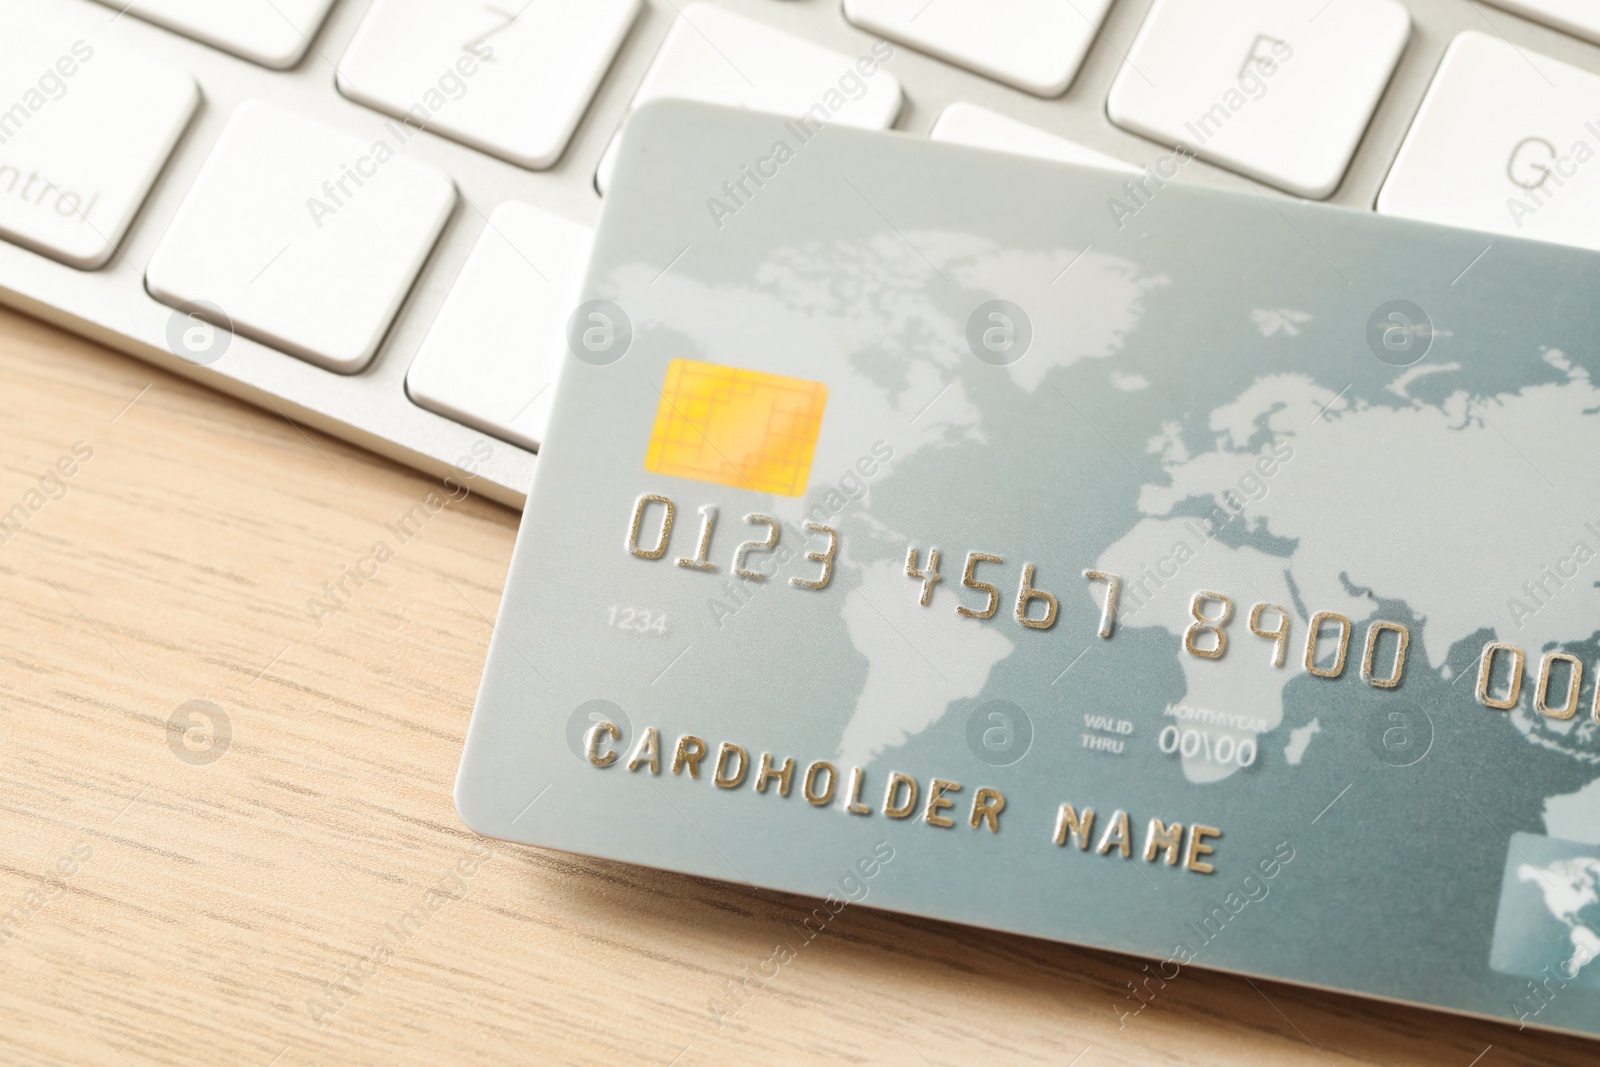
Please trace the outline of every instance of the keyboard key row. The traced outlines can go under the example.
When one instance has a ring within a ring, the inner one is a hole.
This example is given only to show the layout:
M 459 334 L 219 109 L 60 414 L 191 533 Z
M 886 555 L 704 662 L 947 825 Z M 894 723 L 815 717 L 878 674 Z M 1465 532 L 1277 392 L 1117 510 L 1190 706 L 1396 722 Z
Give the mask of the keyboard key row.
M 1227 0 L 1155 0 L 1107 98 L 1107 111 L 1116 124 L 1164 144 L 1186 144 L 1203 159 L 1303 196 L 1322 199 L 1337 189 L 1410 35 L 1410 18 L 1398 0 Z M 533 170 L 556 163 L 637 17 L 641 0 L 595 0 L 582 6 L 531 3 L 514 11 L 452 0 L 375 0 L 341 61 L 337 84 L 350 98 Z M 873 79 L 882 56 L 847 57 L 701 1 L 681 10 L 635 96 L 635 106 L 668 95 L 882 129 L 893 124 L 902 104 L 899 82 L 885 72 Z M 845 17 L 865 29 L 1030 92 L 1050 96 L 1066 90 L 1098 32 L 1112 0 L 939 0 L 844 0 Z M 101 0 L 268 66 L 289 67 L 305 53 L 332 4 L 327 0 Z M 1493 0 L 1499 7 L 1600 42 L 1600 17 L 1589 0 Z M 52 251 L 78 264 L 103 262 L 108 249 L 83 240 L 74 252 Z M 595 178 L 600 191 L 607 184 L 617 142 L 614 137 Z M 1386 199 L 1399 205 L 1405 191 L 1397 185 Z M 950 129 L 972 117 L 951 113 Z M 173 109 L 150 113 L 164 122 Z
M 435 169 L 262 102 L 236 108 L 145 271 L 149 292 L 172 306 L 201 305 L 240 333 L 335 372 L 357 373 L 373 358 L 457 203 L 453 182 Z M 1306 196 L 1325 196 L 1339 183 L 1409 36 L 1410 19 L 1396 0 L 1217 0 L 1202 12 L 1185 0 L 1156 0 L 1109 94 L 1112 120 L 1162 143 L 1187 143 L 1204 158 Z M 0 235 L 86 270 L 109 260 L 197 106 L 199 92 L 189 76 L 107 43 L 90 44 L 8 13 L 0 40 L 0 92 L 22 103 L 0 114 Z M 533 169 L 557 160 L 639 13 L 639 0 L 596 0 L 580 17 L 553 3 L 505 19 L 450 0 L 375 0 L 345 56 L 338 82 L 345 95 L 403 120 L 386 128 L 403 141 L 424 127 Z M 1376 204 L 1385 213 L 1600 248 L 1599 179 L 1582 170 L 1600 134 L 1584 125 L 1600 112 L 1600 77 L 1472 32 L 1453 41 Z M 588 252 L 590 230 L 523 203 L 496 208 L 415 357 L 406 384 L 414 403 L 508 440 L 537 448 Z M 824 48 L 704 2 L 685 6 L 647 71 L 633 104 L 676 96 L 870 128 L 892 127 L 904 100 L 881 43 L 856 56 Z M 1071 80 L 1106 5 L 1088 5 L 1080 41 L 1057 22 L 1050 69 L 1024 53 L 1004 72 L 996 39 L 979 33 L 967 0 L 940 0 L 949 10 L 927 24 L 889 0 L 847 0 L 850 19 L 1044 95 Z M 933 139 L 1131 172 L 1129 164 L 974 104 L 948 106 L 930 131 Z M 1008 0 L 993 11 L 1019 40 L 1050 4 Z M 138 14 L 177 18 L 180 0 L 149 0 Z M 596 180 L 603 190 L 618 142 L 613 137 Z M 286 8 L 319 21 L 326 3 Z M 215 11 L 247 12 L 247 0 L 230 0 Z M 1560 3 L 1509 5 L 1538 8 L 1551 20 Z

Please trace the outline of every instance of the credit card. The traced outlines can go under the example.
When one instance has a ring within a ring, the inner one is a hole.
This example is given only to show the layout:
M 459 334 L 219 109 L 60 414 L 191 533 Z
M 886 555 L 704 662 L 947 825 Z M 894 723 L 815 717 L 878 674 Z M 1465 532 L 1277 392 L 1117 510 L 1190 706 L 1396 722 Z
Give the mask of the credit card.
M 1600 1033 L 1600 353 L 1600 262 L 1593 254 L 1267 196 L 1182 185 L 1183 152 L 1129 176 L 752 113 L 661 102 L 631 118 L 525 514 L 455 789 L 464 822 L 487 836 L 817 896 L 820 922 L 850 902 L 1148 956 L 1106 1000 L 1124 1024 L 1197 968 L 1215 968 L 1570 1031 Z

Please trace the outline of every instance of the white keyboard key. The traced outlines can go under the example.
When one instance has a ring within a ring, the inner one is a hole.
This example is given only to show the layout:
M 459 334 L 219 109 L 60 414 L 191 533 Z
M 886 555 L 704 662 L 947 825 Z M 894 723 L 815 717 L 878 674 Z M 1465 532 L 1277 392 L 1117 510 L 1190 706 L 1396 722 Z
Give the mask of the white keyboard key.
M 1600 250 L 1600 162 L 1594 158 L 1600 145 L 1600 77 L 1482 33 L 1467 32 L 1452 41 L 1379 196 L 1376 207 L 1382 213 L 1467 228 Z
M 494 210 L 407 373 L 407 390 L 415 403 L 513 443 L 536 449 L 545 435 L 556 376 L 564 361 L 566 324 L 577 304 L 593 238 L 593 230 L 523 203 L 509 202 Z
M 1109 0 L 862 0 L 844 0 L 844 12 L 849 21 L 869 31 L 1028 92 L 1049 98 L 1064 92 L 1076 74 L 1111 4 Z
M 808 131 L 825 122 L 872 129 L 889 129 L 898 115 L 903 101 L 900 82 L 881 65 L 893 48 L 879 43 L 859 55 L 848 55 L 815 44 L 705 2 L 683 6 L 633 99 L 633 108 L 661 98 L 679 98 L 806 118 Z M 596 183 L 603 193 L 609 182 L 619 138 L 614 137 L 600 164 Z
M 1082 165 L 1135 173 L 1136 168 L 1120 160 L 975 104 L 957 101 L 947 106 L 935 123 L 929 135 L 934 140 Z
M 1206 160 L 1299 195 L 1319 199 L 1331 195 L 1340 182 L 1410 35 L 1410 15 L 1394 0 L 1156 0 L 1107 99 L 1109 115 L 1118 125 L 1167 145 L 1186 145 Z
M 1488 0 L 1495 6 L 1596 43 L 1600 43 L 1600 6 L 1593 0 Z
M 504 7 L 451 0 L 376 0 L 339 65 L 338 86 L 345 96 L 530 169 L 552 167 L 560 156 L 638 14 L 641 0 L 521 0 Z
M 333 0 L 130 0 L 99 0 L 103 4 L 154 23 L 272 69 L 287 69 L 296 65 L 309 48 L 331 5 Z
M 8 9 L 0 36 L 0 236 L 81 269 L 97 269 L 109 261 L 194 112 L 200 98 L 196 85 L 187 75 L 105 41 L 88 41 L 78 34 Z
M 333 370 L 350 374 L 370 361 L 453 208 L 455 187 L 442 173 L 404 156 L 403 124 L 389 123 L 379 138 L 358 138 L 260 102 L 249 102 L 237 108 L 152 257 L 145 280 L 153 296 L 173 306 L 201 300 L 219 307 L 239 333 Z

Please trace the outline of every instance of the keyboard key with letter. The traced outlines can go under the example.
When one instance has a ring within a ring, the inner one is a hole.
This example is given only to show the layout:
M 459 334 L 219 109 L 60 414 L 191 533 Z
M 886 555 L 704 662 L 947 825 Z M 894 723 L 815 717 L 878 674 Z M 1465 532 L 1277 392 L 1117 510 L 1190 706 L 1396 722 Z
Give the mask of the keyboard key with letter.
M 844 0 L 845 17 L 862 28 L 1028 92 L 1049 98 L 1064 92 L 1076 74 L 1110 6 L 1109 0 L 925 0 Z
M 1410 35 L 1410 15 L 1394 0 L 1156 0 L 1112 88 L 1107 113 L 1116 124 L 1166 145 L 1184 144 L 1206 160 L 1299 195 L 1320 200 L 1332 194 L 1339 185 Z
M 455 204 L 456 190 L 447 176 L 404 156 L 404 135 L 417 133 L 399 122 L 389 123 L 377 141 L 354 137 L 264 103 L 248 101 L 235 112 L 150 261 L 146 282 L 154 297 L 176 307 L 203 301 L 220 309 L 236 330 L 269 345 L 340 373 L 356 372 L 370 361 Z
M 0 34 L 0 236 L 80 269 L 97 269 L 110 260 L 188 123 L 200 98 L 191 77 L 114 44 L 88 38 L 6 9 L 5 33 Z
M 812 116 L 807 122 L 815 130 L 823 121 L 880 130 L 891 127 L 903 104 L 900 82 L 881 65 L 893 52 L 879 45 L 857 57 L 834 51 L 702 1 L 685 6 L 673 24 L 633 100 L 634 108 L 661 98 L 678 98 L 774 113 L 793 117 Z M 614 137 L 599 165 L 596 184 L 602 192 L 606 189 L 618 142 Z
M 575 308 L 592 241 L 592 230 L 521 202 L 507 202 L 494 211 L 408 371 L 407 388 L 414 403 L 525 447 L 537 448 L 545 433 L 556 376 L 563 362 L 567 321 Z
M 268 68 L 283 70 L 295 66 L 309 48 L 331 6 L 333 0 L 99 0 L 120 13 L 129 13 Z
M 338 74 L 339 89 L 349 98 L 531 169 L 550 168 L 560 156 L 639 12 L 640 0 L 586 0 L 580 5 L 557 0 L 539 0 L 505 9 L 453 0 L 376 0 L 342 60 Z
M 1380 213 L 1600 250 L 1600 94 L 1600 77 L 1482 33 L 1466 32 L 1453 40 L 1406 138 L 1376 204 Z

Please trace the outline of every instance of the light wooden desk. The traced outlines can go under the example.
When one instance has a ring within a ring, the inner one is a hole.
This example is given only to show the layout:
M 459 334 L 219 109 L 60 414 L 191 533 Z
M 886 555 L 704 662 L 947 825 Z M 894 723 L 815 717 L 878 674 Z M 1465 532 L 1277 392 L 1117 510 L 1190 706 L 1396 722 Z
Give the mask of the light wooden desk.
M 1120 1030 L 1114 1007 L 1140 961 L 850 907 L 722 1026 L 710 1010 L 730 981 L 755 970 L 812 904 L 805 899 L 510 845 L 473 864 L 484 845 L 457 821 L 452 783 L 516 528 L 516 514 L 474 497 L 444 510 L 320 629 L 305 605 L 433 486 L 422 476 L 19 316 L 0 311 L 0 512 L 22 502 L 60 458 L 93 449 L 0 552 L 0 1063 L 165 1064 L 729 1063 L 838 1060 L 916 1064 L 1423 1064 L 1450 1067 L 1595 1063 L 1600 1044 L 1190 970 Z M 168 721 L 190 700 L 215 704 L 232 734 L 196 751 Z

